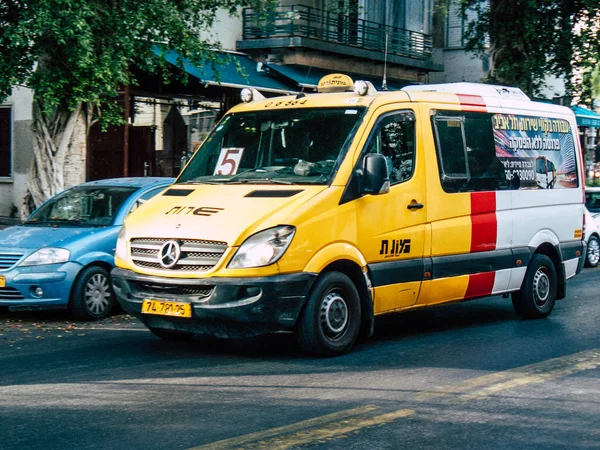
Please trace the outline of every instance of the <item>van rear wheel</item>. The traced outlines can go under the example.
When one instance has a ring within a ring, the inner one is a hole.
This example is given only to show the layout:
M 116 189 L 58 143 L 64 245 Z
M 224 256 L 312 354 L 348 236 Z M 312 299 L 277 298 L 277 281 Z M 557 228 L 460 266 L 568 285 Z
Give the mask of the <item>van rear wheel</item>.
M 600 240 L 595 235 L 591 235 L 588 241 L 586 254 L 585 265 L 587 267 L 596 267 L 600 261 Z
M 526 272 L 524 281 L 520 290 L 512 294 L 512 300 L 513 306 L 518 315 L 526 319 L 537 319 L 546 317 L 550 314 L 555 304 L 557 292 L 557 275 L 555 266 L 550 258 L 541 254 L 535 254 L 531 260 Z
M 304 351 L 321 356 L 333 356 L 340 355 L 348 351 L 354 344 L 359 332 L 361 316 L 359 294 L 354 284 L 348 276 L 339 272 L 328 272 L 319 277 L 314 286 L 298 324 L 296 335 L 299 344 Z

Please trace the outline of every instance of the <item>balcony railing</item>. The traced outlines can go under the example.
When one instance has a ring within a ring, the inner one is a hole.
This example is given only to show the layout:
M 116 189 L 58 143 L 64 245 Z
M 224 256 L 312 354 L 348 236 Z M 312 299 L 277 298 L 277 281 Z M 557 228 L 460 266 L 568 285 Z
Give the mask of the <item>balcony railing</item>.
M 425 34 L 362 19 L 348 15 L 344 15 L 301 5 L 277 7 L 270 15 L 260 14 L 255 10 L 250 8 L 243 9 L 243 39 L 247 40 L 286 37 L 302 37 L 374 51 L 384 52 L 387 38 L 387 48 L 388 54 L 401 56 L 424 60 L 430 59 L 432 54 L 432 41 L 431 36 Z

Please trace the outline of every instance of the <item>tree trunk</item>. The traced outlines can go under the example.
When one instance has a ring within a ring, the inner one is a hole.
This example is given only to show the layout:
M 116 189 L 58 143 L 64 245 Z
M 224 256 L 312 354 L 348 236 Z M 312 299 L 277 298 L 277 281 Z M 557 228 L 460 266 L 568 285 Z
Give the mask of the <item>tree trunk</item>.
M 67 170 L 72 175 L 65 177 L 65 166 L 71 163 L 71 159 L 82 161 L 81 154 L 85 155 L 86 137 L 91 124 L 92 106 L 79 104 L 73 111 L 57 110 L 49 114 L 44 111 L 38 100 L 34 98 L 33 107 L 33 118 L 32 129 L 34 136 L 34 155 L 29 173 L 27 191 L 22 203 L 20 215 L 24 219 L 41 203 L 65 189 L 81 182 L 85 173 L 84 166 L 76 170 Z

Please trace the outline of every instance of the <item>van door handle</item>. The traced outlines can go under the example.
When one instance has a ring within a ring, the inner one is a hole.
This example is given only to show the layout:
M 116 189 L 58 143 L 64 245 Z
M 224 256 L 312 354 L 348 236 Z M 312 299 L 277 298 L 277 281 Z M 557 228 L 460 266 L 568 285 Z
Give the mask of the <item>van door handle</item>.
M 423 208 L 425 206 L 421 203 L 418 203 L 414 201 L 407 205 L 407 208 L 410 210 L 415 210 Z

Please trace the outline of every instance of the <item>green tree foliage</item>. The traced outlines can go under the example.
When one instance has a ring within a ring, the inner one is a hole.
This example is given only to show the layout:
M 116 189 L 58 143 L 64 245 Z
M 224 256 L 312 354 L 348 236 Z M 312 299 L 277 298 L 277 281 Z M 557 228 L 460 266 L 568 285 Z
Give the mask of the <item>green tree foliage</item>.
M 591 75 L 592 79 L 592 96 L 594 100 L 599 101 L 600 101 L 600 61 L 593 70 Z
M 251 6 L 251 0 L 1 0 L 0 8 L 0 102 L 8 96 L 15 85 L 25 85 L 34 90 L 36 100 L 46 114 L 56 109 L 74 111 L 78 104 L 93 105 L 95 113 L 101 113 L 106 123 L 119 123 L 122 119 L 116 102 L 117 92 L 123 86 L 137 83 L 130 70 L 133 66 L 152 72 L 160 71 L 167 80 L 170 74 L 165 63 L 152 49 L 177 50 L 181 55 L 198 64 L 214 63 L 215 54 L 206 50 L 220 47 L 218 42 L 200 38 L 201 34 L 213 25 L 218 10 L 224 10 L 234 15 L 241 6 Z
M 477 12 L 478 20 L 467 25 L 467 50 L 490 53 L 491 68 L 487 82 L 519 86 L 530 95 L 537 96 L 544 83 L 544 77 L 548 74 L 564 77 L 568 94 L 579 97 L 583 103 L 591 103 L 591 75 L 594 67 L 600 59 L 600 10 L 598 0 L 460 0 L 464 14 L 468 8 Z
M 26 216 L 31 209 L 75 182 L 63 176 L 72 154 L 85 154 L 85 139 L 92 123 L 100 119 L 103 126 L 123 123 L 123 112 L 118 102 L 118 91 L 127 85 L 137 85 L 133 68 L 162 75 L 165 84 L 174 75 L 165 60 L 156 53 L 174 50 L 197 66 L 209 64 L 218 72 L 218 65 L 224 61 L 212 50 L 220 48 L 219 42 L 209 36 L 219 11 L 237 14 L 240 7 L 251 6 L 266 15 L 273 6 L 274 0 L 0 0 L 0 102 L 4 100 L 16 85 L 24 85 L 34 90 L 32 130 L 34 135 L 33 158 L 28 181 L 27 193 L 22 203 L 21 216 Z M 179 76 L 185 82 L 185 72 L 181 71 Z

